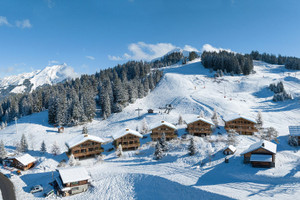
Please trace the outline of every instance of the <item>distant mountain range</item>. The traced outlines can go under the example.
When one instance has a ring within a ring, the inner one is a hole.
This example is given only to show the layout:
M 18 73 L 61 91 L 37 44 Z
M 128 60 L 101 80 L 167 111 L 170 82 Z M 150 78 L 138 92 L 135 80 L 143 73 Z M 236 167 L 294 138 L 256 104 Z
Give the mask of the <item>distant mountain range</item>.
M 62 65 L 58 65 L 48 66 L 41 70 L 33 71 L 35 72 L 25 73 L 21 74 L 7 77 L 0 79 L 0 97 L 3 97 L 10 93 L 16 93 L 31 92 L 38 87 L 47 84 L 51 85 L 54 84 L 78 77 L 80 75 L 76 73 L 73 68 L 65 64 L 60 64 Z

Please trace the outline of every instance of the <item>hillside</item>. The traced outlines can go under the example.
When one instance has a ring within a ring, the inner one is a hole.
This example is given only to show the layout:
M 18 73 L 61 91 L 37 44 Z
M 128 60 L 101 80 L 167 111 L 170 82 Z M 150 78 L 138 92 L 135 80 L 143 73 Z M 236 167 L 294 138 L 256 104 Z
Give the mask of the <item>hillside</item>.
M 137 154 L 128 151 L 123 158 L 116 158 L 114 152 L 105 152 L 106 156 L 102 162 L 97 162 L 93 159 L 80 161 L 82 166 L 86 167 L 91 174 L 94 187 L 85 193 L 65 198 L 66 199 L 92 199 L 96 196 L 102 199 L 197 199 L 296 199 L 300 194 L 300 179 L 299 166 L 300 154 L 298 150 L 287 145 L 288 126 L 299 124 L 299 102 L 300 86 L 299 73 L 286 69 L 279 65 L 272 65 L 258 61 L 253 62 L 256 73 L 245 76 L 226 76 L 215 79 L 211 73 L 201 65 L 198 59 L 183 66 L 179 65 L 164 68 L 164 76 L 154 90 L 147 96 L 126 107 L 122 112 L 113 114 L 106 120 L 96 119 L 91 123 L 87 124 L 89 134 L 100 136 L 109 141 L 111 135 L 116 134 L 127 128 L 135 129 L 145 118 L 150 128 L 162 119 L 175 124 L 180 114 L 186 120 L 196 117 L 203 110 L 206 117 L 210 118 L 215 108 L 221 118 L 232 113 L 238 113 L 255 119 L 258 111 L 262 112 L 265 127 L 271 126 L 279 130 L 279 137 L 278 152 L 276 156 L 276 167 L 269 169 L 253 168 L 242 163 L 241 152 L 258 139 L 250 136 L 238 136 L 238 151 L 228 164 L 224 164 L 224 155 L 220 152 L 226 145 L 223 141 L 210 143 L 202 138 L 195 138 L 199 153 L 194 156 L 187 156 L 187 149 L 188 141 L 182 140 L 175 140 L 170 143 L 170 152 L 160 161 L 153 160 L 154 144 L 149 142 L 149 136 L 141 141 L 143 145 Z M 46 184 L 51 181 L 52 172 L 62 159 L 66 159 L 65 155 L 55 156 L 50 154 L 51 145 L 56 141 L 60 146 L 62 151 L 66 150 L 64 143 L 80 133 L 83 126 L 67 127 L 64 134 L 56 134 L 56 129 L 47 123 L 48 112 L 46 111 L 21 118 L 18 123 L 18 133 L 16 133 L 16 126 L 12 123 L 0 132 L 1 137 L 9 151 L 13 151 L 22 134 L 27 135 L 32 150 L 28 152 L 39 159 L 39 164 L 32 170 L 19 177 L 11 178 L 16 185 L 16 191 L 19 198 L 34 198 L 32 194 L 28 193 L 29 187 L 36 184 Z M 282 102 L 272 102 L 273 93 L 266 88 L 271 83 L 276 83 L 282 81 L 287 91 L 293 94 L 294 99 Z M 211 139 L 226 138 L 222 120 L 220 119 L 221 128 L 216 131 Z M 175 108 L 170 114 L 160 113 L 158 108 L 167 104 L 172 104 Z M 39 151 L 41 140 L 45 140 L 48 150 L 47 155 L 41 155 Z M 180 136 L 185 133 L 185 125 L 178 126 Z M 137 117 L 136 108 L 142 108 L 141 118 Z M 149 107 L 155 110 L 155 114 L 146 114 Z M 212 151 L 214 155 L 209 163 L 208 151 Z M 111 146 L 110 142 L 104 147 L 107 151 Z M 224 135 L 219 137 L 217 132 Z M 39 198 L 38 194 L 34 197 Z
M 78 74 L 74 72 L 73 68 L 64 64 L 61 65 L 58 65 L 48 66 L 41 70 L 34 71 L 30 73 L 26 73 L 13 76 L 6 77 L 2 79 L 0 79 L 0 96 L 4 96 L 10 93 L 17 93 L 30 92 L 37 88 L 37 87 L 41 86 L 45 84 L 49 84 L 50 85 L 61 82 L 65 80 L 72 79 L 78 77 Z

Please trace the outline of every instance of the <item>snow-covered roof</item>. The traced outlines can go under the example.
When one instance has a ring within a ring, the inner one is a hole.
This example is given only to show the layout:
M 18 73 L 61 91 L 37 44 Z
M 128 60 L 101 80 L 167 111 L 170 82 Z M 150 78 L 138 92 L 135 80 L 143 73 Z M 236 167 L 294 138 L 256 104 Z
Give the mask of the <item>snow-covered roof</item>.
M 260 154 L 252 154 L 250 158 L 250 163 L 251 161 L 266 162 L 272 162 L 272 155 Z
M 23 165 L 25 166 L 31 163 L 36 162 L 36 159 L 30 155 L 28 154 L 24 154 L 24 155 L 16 157 L 15 159 Z
M 232 146 L 234 145 L 230 145 L 225 149 L 228 149 L 232 151 L 233 152 L 237 151 L 236 150 L 236 147 Z
M 62 181 L 64 184 L 69 183 L 81 181 L 90 179 L 91 178 L 88 173 L 86 169 L 83 167 L 69 167 L 71 168 L 66 168 L 60 169 L 58 170 Z
M 300 136 L 300 126 L 289 126 L 289 131 L 291 136 Z
M 100 143 L 104 143 L 105 141 L 103 139 L 96 136 L 86 134 L 82 134 L 77 136 L 71 140 L 67 142 L 66 141 L 66 145 L 70 148 L 74 148 L 73 147 L 90 140 L 91 141 L 99 142 Z
M 263 140 L 262 140 L 258 142 L 253 144 L 246 150 L 242 153 L 242 155 L 247 153 L 251 152 L 260 148 L 262 148 L 270 152 L 275 154 L 277 150 L 277 145 L 269 141 Z
M 153 127 L 149 130 L 152 130 L 163 125 L 164 125 L 173 129 L 177 130 L 176 126 L 170 123 L 163 120 L 161 121 L 159 122 L 161 123 L 158 123 L 152 126 Z
M 237 119 L 242 118 L 246 120 L 250 121 L 254 123 L 257 123 L 255 119 L 248 117 L 242 116 L 244 115 L 236 114 L 231 114 L 233 115 L 228 115 L 224 117 L 223 118 L 224 121 L 227 122 L 232 121 Z
M 186 120 L 187 124 L 190 124 L 195 122 L 200 121 L 213 125 L 215 124 L 211 121 L 211 120 L 200 117 L 198 117 L 191 120 L 187 120 L 187 122 Z
M 141 138 L 143 137 L 143 135 L 136 131 L 126 128 L 125 131 L 121 132 L 118 134 L 112 136 L 114 140 L 115 140 L 124 136 L 128 134 L 131 134 Z

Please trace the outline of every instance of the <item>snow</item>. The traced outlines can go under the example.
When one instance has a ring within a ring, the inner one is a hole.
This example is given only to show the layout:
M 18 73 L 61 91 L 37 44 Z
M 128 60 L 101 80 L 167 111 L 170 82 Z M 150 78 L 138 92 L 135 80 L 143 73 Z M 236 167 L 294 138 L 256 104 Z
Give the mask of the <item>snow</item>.
M 255 119 L 243 116 L 244 115 L 237 114 L 233 114 L 231 115 L 227 115 L 223 118 L 225 122 L 227 122 L 235 120 L 241 118 L 252 122 L 257 123 Z
M 275 153 L 276 153 L 277 147 L 277 145 L 269 141 L 263 140 L 260 141 L 256 143 L 251 145 L 247 150 L 242 153 L 243 154 L 245 154 L 251 152 L 260 148 L 262 148 L 270 152 Z
M 199 117 L 195 118 L 197 119 L 188 120 L 190 121 L 186 120 L 184 120 L 188 123 L 186 124 L 190 124 L 198 121 L 202 121 L 209 124 L 214 125 L 212 121 L 211 120 Z
M 58 168 L 59 174 L 63 183 L 64 184 L 81 181 L 90 179 L 91 178 L 88 173 L 86 169 L 83 167 L 71 167 L 69 168 L 59 169 Z
M 300 126 L 289 126 L 289 131 L 291 136 L 300 136 Z
M 141 138 L 143 137 L 143 135 L 136 131 L 126 128 L 125 131 L 118 133 L 120 134 L 113 135 L 113 139 L 115 140 L 120 138 L 128 134 L 131 134 Z
M 170 123 L 163 120 L 161 120 L 160 123 L 156 123 L 156 124 L 150 127 L 153 127 L 149 129 L 152 130 L 163 125 L 164 125 L 170 128 L 177 130 L 176 126 Z
M 77 136 L 71 140 L 67 142 L 66 141 L 66 145 L 70 148 L 72 148 L 78 145 L 87 141 L 93 141 L 101 143 L 104 143 L 105 142 L 102 138 L 95 136 L 87 134 L 82 134 Z
M 225 156 L 222 152 L 227 145 L 223 121 L 219 120 L 220 128 L 215 131 L 209 140 L 205 138 L 193 137 L 198 151 L 195 156 L 188 156 L 189 138 L 183 139 L 179 137 L 186 133 L 186 125 L 177 125 L 179 138 L 168 142 L 170 151 L 159 161 L 153 159 L 155 143 L 151 142 L 150 136 L 140 139 L 141 145 L 138 151 L 123 152 L 124 156 L 117 158 L 114 151 L 107 151 L 113 147 L 111 143 L 102 146 L 105 151 L 103 161 L 92 158 L 79 161 L 81 166 L 86 168 L 91 177 L 93 186 L 87 192 L 63 198 L 67 200 L 96 199 L 169 199 L 233 199 L 267 200 L 272 199 L 298 199 L 300 194 L 300 147 L 292 147 L 288 145 L 288 126 L 299 123 L 300 114 L 299 110 L 300 84 L 299 72 L 288 70 L 278 65 L 272 65 L 262 62 L 254 61 L 256 73 L 245 76 L 227 76 L 216 78 L 196 60 L 184 66 L 178 65 L 164 68 L 164 76 L 156 88 L 146 97 L 137 101 L 125 108 L 122 112 L 114 114 L 106 120 L 96 119 L 89 124 L 72 127 L 65 127 L 64 133 L 57 133 L 57 128 L 47 123 L 47 111 L 35 114 L 18 119 L 18 130 L 23 130 L 16 133 L 16 125 L 12 123 L 0 131 L 1 136 L 9 153 L 13 152 L 16 144 L 24 133 L 28 139 L 30 154 L 37 158 L 38 162 L 34 168 L 24 172 L 21 176 L 13 176 L 11 179 L 14 183 L 18 199 L 41 199 L 43 194 L 29 194 L 30 186 L 41 184 L 46 185 L 53 181 L 52 175 L 57 176 L 56 168 L 62 160 L 68 160 L 65 153 L 55 156 L 49 153 L 52 145 L 56 141 L 62 151 L 67 151 L 66 142 L 81 134 L 83 126 L 87 126 L 90 134 L 105 139 L 111 138 L 112 133 L 118 133 L 126 127 L 135 127 L 139 125 L 145 120 L 150 127 L 163 120 L 174 123 L 178 121 L 179 114 L 185 120 L 189 118 L 195 118 L 202 110 L 206 118 L 211 117 L 215 108 L 220 117 L 224 117 L 232 113 L 240 113 L 250 118 L 256 118 L 258 111 L 261 111 L 265 127 L 273 127 L 279 132 L 275 168 L 253 168 L 247 164 L 243 164 L 243 157 L 241 153 L 261 140 L 254 136 L 237 136 L 236 153 L 229 159 L 229 163 L 224 163 Z M 294 99 L 282 102 L 272 102 L 273 93 L 267 89 L 268 84 L 282 81 L 287 91 L 293 94 Z M 138 118 L 135 108 L 151 108 L 156 109 L 170 103 L 176 108 L 169 113 L 156 113 L 150 114 L 144 109 Z M 44 139 L 48 152 L 43 155 L 39 152 L 40 144 Z M 0 166 L 1 171 L 8 173 L 9 171 Z M 224 98 L 224 87 L 225 86 L 226 98 Z
M 36 162 L 36 159 L 30 155 L 29 154 L 26 154 L 19 156 L 15 158 L 17 160 L 25 166 L 31 163 Z
M 250 161 L 253 162 L 251 161 L 266 162 L 272 162 L 272 155 L 258 154 L 251 154 L 251 155 Z
M 3 200 L 2 194 L 0 189 L 0 200 Z

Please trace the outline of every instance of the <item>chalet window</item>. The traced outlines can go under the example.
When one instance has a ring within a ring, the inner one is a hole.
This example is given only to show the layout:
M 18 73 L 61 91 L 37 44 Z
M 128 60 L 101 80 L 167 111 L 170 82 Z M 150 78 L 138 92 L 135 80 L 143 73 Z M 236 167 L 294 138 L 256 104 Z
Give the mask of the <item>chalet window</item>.
M 136 143 L 138 143 L 137 139 L 135 142 Z
M 86 149 L 81 149 L 81 153 L 82 153 L 86 152 Z
M 94 145 L 96 143 L 92 142 L 91 141 L 91 145 Z
M 133 144 L 133 141 L 130 141 L 129 144 Z
M 95 150 L 93 148 L 89 148 L 88 151 L 90 152 Z
M 75 150 L 77 151 L 74 151 L 74 155 L 75 154 L 79 153 L 79 150 Z
M 99 147 L 95 147 L 95 150 L 99 150 Z
M 122 144 L 126 145 L 129 143 L 125 142 Z
M 72 181 L 71 186 L 78 185 L 80 183 L 78 182 L 73 182 Z

